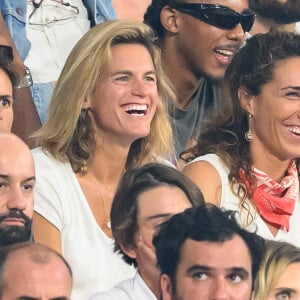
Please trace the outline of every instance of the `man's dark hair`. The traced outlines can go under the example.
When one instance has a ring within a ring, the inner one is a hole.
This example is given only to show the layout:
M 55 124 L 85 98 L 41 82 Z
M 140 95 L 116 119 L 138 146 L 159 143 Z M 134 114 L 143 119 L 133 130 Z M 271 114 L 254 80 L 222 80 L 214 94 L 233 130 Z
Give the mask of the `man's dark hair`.
M 201 192 L 195 184 L 187 177 L 174 168 L 158 163 L 150 163 L 138 168 L 130 169 L 126 172 L 121 180 L 112 203 L 111 214 L 112 233 L 115 240 L 115 251 L 120 251 L 123 255 L 123 259 L 129 264 L 134 264 L 136 267 L 136 261 L 124 253 L 121 248 L 121 245 L 128 247 L 134 246 L 135 235 L 138 229 L 138 198 L 142 193 L 155 188 L 167 186 L 180 188 L 193 206 L 202 205 L 204 204 L 204 199 Z
M 275 22 L 279 24 L 287 24 L 294 23 L 300 20 L 300 6 L 299 0 L 288 0 L 284 2 L 277 0 L 249 0 L 249 5 L 250 9 L 254 11 L 258 15 L 264 18 L 270 18 Z
M 250 254 L 252 262 L 252 273 L 253 283 L 256 276 L 263 257 L 265 244 L 264 239 L 253 233 L 247 231 L 239 226 L 236 220 L 236 212 L 232 211 L 224 211 L 212 204 L 191 208 L 186 210 L 182 213 L 175 215 L 162 225 L 162 227 L 158 234 L 154 237 L 153 241 L 156 251 L 157 261 L 162 274 L 168 275 L 174 284 L 176 271 L 179 264 L 182 247 L 186 240 L 190 239 L 198 241 L 219 242 L 221 243 L 232 239 L 235 234 L 241 237 L 246 244 Z
M 164 30 L 165 30 L 161 22 L 160 15 L 161 11 L 163 7 L 168 6 L 173 7 L 175 3 L 179 2 L 176 0 L 152 0 L 152 2 L 148 7 L 146 12 L 144 15 L 144 23 L 152 27 L 155 31 L 159 38 L 162 38 L 164 35 Z
M 11 63 L 12 63 L 13 57 L 13 52 L 12 47 L 4 45 L 0 45 L 0 69 L 2 69 L 8 77 L 11 83 L 13 88 L 13 92 L 15 92 L 15 90 L 17 87 L 19 80 L 19 79 L 16 73 L 13 71 Z

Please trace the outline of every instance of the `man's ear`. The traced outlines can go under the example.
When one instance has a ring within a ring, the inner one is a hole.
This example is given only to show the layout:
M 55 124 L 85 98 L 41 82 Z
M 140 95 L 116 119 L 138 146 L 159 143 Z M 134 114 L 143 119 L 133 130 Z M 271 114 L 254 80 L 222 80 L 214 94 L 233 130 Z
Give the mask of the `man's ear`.
M 167 5 L 163 7 L 160 13 L 160 19 L 162 24 L 166 31 L 170 32 L 171 33 L 177 33 L 178 31 L 178 12 Z
M 161 300 L 171 300 L 173 295 L 173 290 L 170 277 L 169 276 L 165 274 L 161 274 L 160 279 L 161 298 Z
M 250 114 L 254 116 L 255 110 L 256 97 L 250 94 L 246 87 L 242 86 L 238 88 L 238 96 L 240 103 L 241 107 Z
M 123 252 L 128 256 L 133 259 L 136 259 L 137 255 L 137 254 L 134 247 L 132 246 L 128 247 L 123 245 L 122 243 L 120 246 Z

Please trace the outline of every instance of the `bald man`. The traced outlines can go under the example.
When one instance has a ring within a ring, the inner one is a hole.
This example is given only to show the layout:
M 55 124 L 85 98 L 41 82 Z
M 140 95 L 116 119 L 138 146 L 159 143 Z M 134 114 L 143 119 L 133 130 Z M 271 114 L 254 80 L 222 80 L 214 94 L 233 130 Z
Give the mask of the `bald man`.
M 70 267 L 60 254 L 53 250 L 43 245 L 26 243 L 27 244 L 18 244 L 11 247 L 2 248 L 0 251 L 0 300 L 22 299 L 31 300 L 66 300 L 70 299 L 72 284 L 72 276 Z
M 0 132 L 0 246 L 5 246 L 29 240 L 31 235 L 31 227 L 33 211 L 33 190 L 35 183 L 35 171 L 33 159 L 30 151 L 27 145 L 22 140 L 12 133 L 8 133 Z

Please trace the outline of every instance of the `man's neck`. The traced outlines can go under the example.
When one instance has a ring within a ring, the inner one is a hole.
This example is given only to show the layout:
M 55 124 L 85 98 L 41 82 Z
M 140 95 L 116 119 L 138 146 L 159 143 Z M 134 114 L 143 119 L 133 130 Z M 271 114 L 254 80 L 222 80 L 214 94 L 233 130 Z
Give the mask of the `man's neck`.
M 158 299 L 160 299 L 160 281 L 159 283 L 160 274 L 159 270 L 155 270 L 152 274 L 142 274 L 145 273 L 141 270 L 138 270 L 139 274 L 141 278 L 147 286 L 152 292 L 156 297 Z
M 187 108 L 192 100 L 194 95 L 198 88 L 201 77 L 196 75 L 190 70 L 187 67 L 183 62 L 178 55 L 173 49 L 174 48 L 171 43 L 165 42 L 162 46 L 162 59 L 165 71 L 172 84 L 175 89 L 178 104 L 181 109 Z

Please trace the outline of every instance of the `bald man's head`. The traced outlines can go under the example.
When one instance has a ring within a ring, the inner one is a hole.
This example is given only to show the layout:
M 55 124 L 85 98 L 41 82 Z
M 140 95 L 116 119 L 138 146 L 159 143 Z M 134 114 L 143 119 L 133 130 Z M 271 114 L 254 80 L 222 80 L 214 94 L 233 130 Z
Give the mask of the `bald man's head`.
M 66 300 L 70 298 L 72 283 L 72 275 L 70 267 L 61 255 L 52 249 L 42 245 L 25 243 L 27 244 L 20 244 L 0 250 L 0 300 L 21 299 L 53 299 Z
M 31 228 L 31 221 L 33 213 L 33 188 L 35 184 L 35 171 L 33 159 L 29 148 L 22 140 L 15 135 L 11 133 L 0 132 L 0 246 L 3 246 L 26 241 L 30 238 Z

